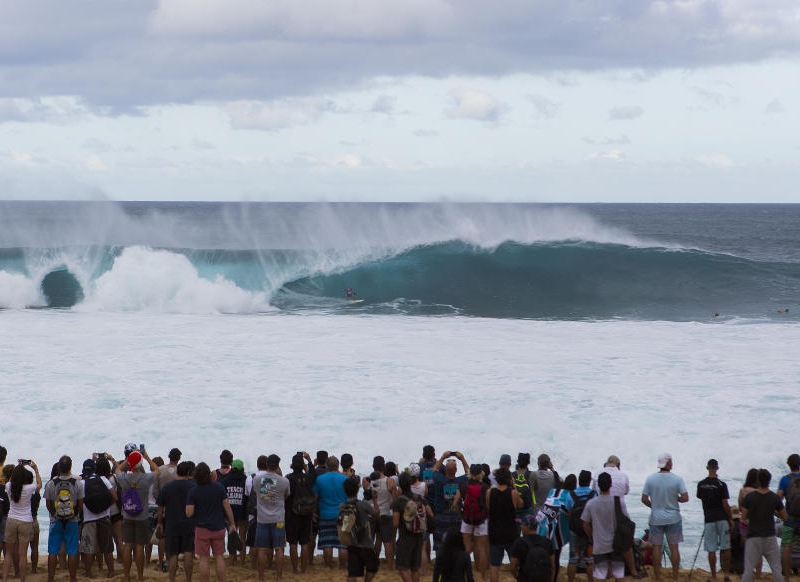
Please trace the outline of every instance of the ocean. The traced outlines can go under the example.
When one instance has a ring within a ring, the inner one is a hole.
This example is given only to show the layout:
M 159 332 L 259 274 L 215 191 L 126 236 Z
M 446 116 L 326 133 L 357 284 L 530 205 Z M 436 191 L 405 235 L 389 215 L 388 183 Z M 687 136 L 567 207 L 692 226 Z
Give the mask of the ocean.
M 258 454 L 278 453 L 285 469 L 295 450 L 352 452 L 358 472 L 365 473 L 378 453 L 404 467 L 419 458 L 424 444 L 463 451 L 468 461 L 495 464 L 502 453 L 548 452 L 561 475 L 599 469 L 609 454 L 617 454 L 632 481 L 627 503 L 641 535 L 649 514 L 639 500 L 645 476 L 655 471 L 658 453 L 670 451 L 692 497 L 684 506 L 683 566 L 690 567 L 702 533 L 702 509 L 694 494 L 709 457 L 717 458 L 734 502 L 748 467 L 767 467 L 776 478 L 786 472 L 785 458 L 800 448 L 790 431 L 800 398 L 800 367 L 794 354 L 800 335 L 800 205 L 220 203 L 6 202 L 0 202 L 0 362 L 4 399 L 2 441 L 11 458 L 33 458 L 46 469 L 63 453 L 70 454 L 77 468 L 94 450 L 121 456 L 125 442 L 144 442 L 153 456 L 178 446 L 187 458 L 217 466 L 219 452 L 227 447 L 253 471 Z M 347 301 L 344 290 L 352 287 L 361 303 Z M 704 551 L 696 564 L 706 568 Z

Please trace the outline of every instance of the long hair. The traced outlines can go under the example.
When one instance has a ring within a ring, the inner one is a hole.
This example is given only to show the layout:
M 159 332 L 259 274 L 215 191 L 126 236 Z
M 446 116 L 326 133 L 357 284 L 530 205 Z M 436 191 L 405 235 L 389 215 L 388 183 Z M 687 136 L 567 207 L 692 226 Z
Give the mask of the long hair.
M 459 557 L 465 550 L 463 538 L 458 528 L 450 528 L 445 534 L 440 550 L 437 551 L 437 564 L 441 559 L 441 572 L 444 578 L 452 578 Z
M 748 470 L 743 487 L 747 487 L 758 488 L 759 484 L 758 479 L 758 469 L 754 468 Z
M 15 503 L 19 503 L 24 485 L 29 484 L 33 482 L 33 476 L 30 471 L 28 471 L 24 465 L 19 464 L 14 467 L 10 480 L 11 486 L 11 498 Z
M 196 467 L 194 473 L 194 479 L 198 485 L 206 485 L 211 483 L 211 472 L 209 466 L 204 462 L 200 462 Z

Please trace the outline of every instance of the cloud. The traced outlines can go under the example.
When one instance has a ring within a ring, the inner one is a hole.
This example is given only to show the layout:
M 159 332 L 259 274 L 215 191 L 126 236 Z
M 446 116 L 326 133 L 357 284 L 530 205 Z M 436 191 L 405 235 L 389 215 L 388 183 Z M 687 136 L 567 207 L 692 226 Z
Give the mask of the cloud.
M 596 139 L 585 136 L 583 139 L 584 142 L 590 145 L 626 145 L 631 143 L 629 138 L 626 134 L 622 134 L 617 137 L 607 137 Z
M 534 106 L 535 116 L 539 118 L 551 119 L 555 118 L 558 113 L 560 107 L 559 103 L 550 100 L 540 95 L 530 95 L 526 97 Z
M 644 113 L 644 109 L 639 106 L 617 106 L 619 107 L 614 107 L 609 110 L 609 120 L 632 120 L 641 117 Z
M 696 157 L 695 160 L 706 167 L 722 169 L 733 167 L 734 163 L 730 157 L 724 154 L 709 154 Z
M 775 98 L 766 105 L 764 111 L 765 114 L 779 114 L 785 112 L 785 107 L 779 99 Z
M 615 149 L 606 151 L 593 153 L 588 156 L 588 159 L 593 160 L 606 160 L 610 161 L 617 162 L 624 160 L 625 156 L 623 152 Z
M 376 113 L 381 113 L 390 115 L 396 112 L 397 108 L 397 96 L 381 95 L 376 99 L 371 108 L 370 111 Z
M 450 90 L 449 95 L 451 102 L 451 106 L 445 109 L 445 116 L 452 119 L 468 119 L 496 123 L 507 108 L 488 93 L 463 87 Z
M 141 114 L 139 107 L 162 103 L 257 101 L 315 95 L 352 87 L 380 76 L 401 77 L 500 76 L 521 73 L 546 75 L 568 80 L 566 72 L 635 69 L 646 75 L 659 70 L 761 62 L 772 57 L 793 58 L 800 54 L 800 21 L 795 3 L 790 0 L 665 0 L 580 3 L 557 0 L 499 0 L 490 4 L 480 0 L 336 0 L 270 0 L 146 0 L 116 3 L 99 0 L 71 3 L 60 0 L 30 0 L 0 3 L 0 96 L 11 98 L 74 96 L 102 115 Z
M 235 129 L 251 129 L 272 131 L 316 122 L 326 113 L 343 112 L 330 100 L 311 97 L 301 97 L 299 98 L 287 98 L 272 100 L 267 102 L 255 101 L 239 101 L 227 103 L 222 107 L 229 115 L 231 126 Z
M 439 137 L 439 132 L 435 130 L 416 130 L 411 133 L 416 137 L 424 138 Z

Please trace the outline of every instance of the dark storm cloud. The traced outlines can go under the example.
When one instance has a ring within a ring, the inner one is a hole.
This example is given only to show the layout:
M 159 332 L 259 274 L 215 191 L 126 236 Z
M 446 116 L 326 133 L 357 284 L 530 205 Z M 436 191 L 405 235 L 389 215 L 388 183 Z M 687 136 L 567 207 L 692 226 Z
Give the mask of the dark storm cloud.
M 135 2 L 30 0 L 0 2 L 0 97 L 78 96 L 94 111 L 106 114 L 136 114 L 141 105 L 222 100 L 254 100 L 307 95 L 329 90 L 357 87 L 376 76 L 502 75 L 516 73 L 557 73 L 561 71 L 636 68 L 644 71 L 757 61 L 774 56 L 797 56 L 800 38 L 795 5 L 789 0 L 617 0 L 584 2 L 557 0 L 508 0 L 489 3 L 477 0 L 353 0 L 345 3 L 329 0 L 290 1 L 230 0 L 139 0 Z

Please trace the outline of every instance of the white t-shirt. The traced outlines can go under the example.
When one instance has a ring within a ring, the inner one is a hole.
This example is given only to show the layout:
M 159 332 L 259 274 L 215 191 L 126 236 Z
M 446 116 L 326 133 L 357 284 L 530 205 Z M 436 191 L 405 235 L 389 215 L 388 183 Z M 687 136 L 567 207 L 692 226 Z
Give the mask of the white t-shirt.
M 83 510 L 83 519 L 84 523 L 95 521 L 102 518 L 110 516 L 110 508 L 98 514 L 93 513 L 84 503 Z M 100 478 L 109 490 L 113 488 L 113 486 L 107 477 L 101 477 Z M 80 480 L 81 496 L 85 498 L 85 480 Z
M 592 489 L 599 494 L 600 492 L 595 479 L 602 473 L 605 472 L 609 474 L 612 480 L 612 484 L 609 493 L 612 497 L 617 496 L 623 498 L 630 492 L 629 480 L 628 476 L 617 467 L 613 466 L 609 466 L 601 469 L 593 476 Z
M 23 485 L 19 502 L 14 502 L 11 496 L 11 483 L 7 483 L 5 486 L 8 496 L 10 504 L 8 518 L 24 522 L 33 522 L 33 517 L 31 511 L 31 499 L 37 487 L 35 481 L 34 483 Z

